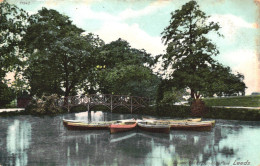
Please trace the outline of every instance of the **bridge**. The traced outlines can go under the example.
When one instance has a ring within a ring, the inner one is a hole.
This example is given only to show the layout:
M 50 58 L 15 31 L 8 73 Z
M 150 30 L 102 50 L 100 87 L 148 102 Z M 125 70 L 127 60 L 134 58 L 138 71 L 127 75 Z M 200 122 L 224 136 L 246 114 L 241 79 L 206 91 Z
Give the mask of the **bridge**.
M 135 110 L 139 108 L 143 108 L 149 105 L 150 100 L 149 99 L 149 98 L 135 96 L 121 95 L 101 94 L 90 94 L 92 95 L 80 96 L 71 96 L 63 98 L 58 99 L 57 102 L 56 102 L 58 106 L 66 108 L 69 112 L 72 107 L 82 105 L 87 107 L 88 111 L 90 111 L 93 107 L 97 105 L 101 105 L 105 106 L 112 112 L 115 108 L 120 107 L 124 107 L 128 109 L 131 113 Z

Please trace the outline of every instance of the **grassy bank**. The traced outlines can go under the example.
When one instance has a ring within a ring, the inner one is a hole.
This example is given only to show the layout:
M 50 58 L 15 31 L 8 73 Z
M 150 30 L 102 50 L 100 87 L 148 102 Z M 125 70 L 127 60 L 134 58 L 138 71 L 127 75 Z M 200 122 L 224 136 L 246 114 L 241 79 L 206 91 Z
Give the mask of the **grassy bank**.
M 256 109 L 236 108 L 220 108 L 210 107 L 206 107 L 206 112 L 203 118 L 219 119 L 236 120 L 256 121 L 260 121 L 260 109 Z M 187 117 L 191 117 L 191 111 L 190 106 L 184 106 L 168 105 L 158 106 L 158 115 L 163 116 L 176 117 L 183 118 Z
M 206 118 L 219 119 L 240 120 L 253 121 L 260 121 L 260 109 L 255 109 L 237 108 L 222 108 L 208 107 L 207 110 L 207 112 L 204 117 Z
M 256 96 L 242 96 L 232 97 L 214 98 L 207 98 L 203 99 L 203 100 L 207 106 L 235 106 L 252 107 L 260 107 L 260 95 Z

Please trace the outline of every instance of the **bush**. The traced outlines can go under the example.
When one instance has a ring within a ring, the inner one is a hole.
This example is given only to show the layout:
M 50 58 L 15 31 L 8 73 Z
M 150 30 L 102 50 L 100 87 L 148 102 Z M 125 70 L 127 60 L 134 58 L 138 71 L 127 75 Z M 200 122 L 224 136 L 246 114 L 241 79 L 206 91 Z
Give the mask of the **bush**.
M 44 114 L 56 114 L 64 112 L 60 107 L 56 106 L 56 104 L 55 103 L 58 98 L 57 95 L 45 96 L 44 95 L 40 98 L 36 98 L 31 100 L 30 104 L 26 107 L 26 111 L 30 113 L 31 114 L 43 115 Z
M 178 105 L 162 104 L 161 104 L 157 106 L 157 112 L 159 116 L 163 116 L 178 117 L 190 117 L 191 115 L 191 110 L 190 106 Z
M 15 99 L 16 95 L 15 96 L 14 90 L 13 90 L 10 88 L 5 84 L 0 81 L 0 108 L 2 108 L 6 106 L 8 104 Z

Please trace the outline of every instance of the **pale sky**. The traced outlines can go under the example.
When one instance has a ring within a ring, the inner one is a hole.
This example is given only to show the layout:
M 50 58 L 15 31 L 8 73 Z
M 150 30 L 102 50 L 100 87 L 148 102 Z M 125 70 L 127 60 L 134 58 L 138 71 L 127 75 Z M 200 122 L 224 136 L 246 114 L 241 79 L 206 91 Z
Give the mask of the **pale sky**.
M 165 27 L 169 25 L 170 17 L 170 13 L 179 8 L 189 0 L 111 0 L 6 0 L 10 3 L 16 4 L 19 7 L 24 9 L 31 14 L 35 13 L 43 7 L 56 10 L 70 17 L 74 24 L 88 32 L 98 35 L 107 43 L 121 38 L 128 41 L 132 47 L 145 50 L 153 55 L 161 54 L 165 53 L 165 47 L 161 41 L 161 33 Z M 206 14 L 211 16 L 210 20 L 219 22 L 221 28 L 221 32 L 225 37 L 219 38 L 214 35 L 210 35 L 212 39 L 221 53 L 215 58 L 221 63 L 232 68 L 233 71 L 237 71 L 244 74 L 247 87 L 246 94 L 250 94 L 256 91 L 260 92 L 260 33 L 259 29 L 260 19 L 260 0 L 197 0 L 201 8 Z

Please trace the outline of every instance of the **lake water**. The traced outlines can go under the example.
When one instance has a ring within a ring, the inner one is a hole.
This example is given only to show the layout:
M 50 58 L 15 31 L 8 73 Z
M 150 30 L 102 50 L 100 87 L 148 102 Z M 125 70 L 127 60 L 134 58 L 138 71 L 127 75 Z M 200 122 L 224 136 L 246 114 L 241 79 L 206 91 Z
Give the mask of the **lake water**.
M 110 135 L 109 131 L 74 131 L 68 130 L 63 126 L 62 119 L 79 119 L 89 121 L 97 121 L 112 120 L 134 118 L 141 118 L 141 115 L 129 114 L 112 114 L 112 113 L 96 111 L 97 112 L 86 113 L 88 112 L 61 115 L 53 117 L 48 116 L 42 117 L 28 116 L 0 117 L 0 165 L 3 166 L 47 166 L 65 166 L 98 165 L 110 165 L 121 166 L 134 165 L 161 166 L 190 165 L 194 166 L 201 165 L 209 166 L 214 165 L 249 165 L 256 166 L 260 165 L 260 122 L 217 120 L 216 125 L 211 132 L 179 131 L 172 130 L 169 134 L 161 134 L 144 132 L 139 130 Z

